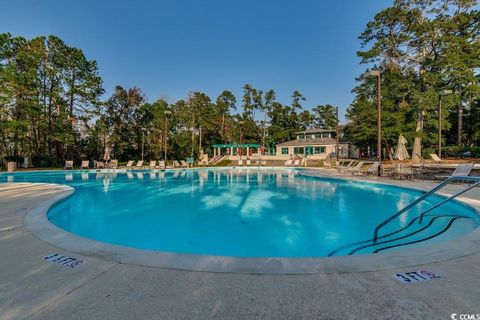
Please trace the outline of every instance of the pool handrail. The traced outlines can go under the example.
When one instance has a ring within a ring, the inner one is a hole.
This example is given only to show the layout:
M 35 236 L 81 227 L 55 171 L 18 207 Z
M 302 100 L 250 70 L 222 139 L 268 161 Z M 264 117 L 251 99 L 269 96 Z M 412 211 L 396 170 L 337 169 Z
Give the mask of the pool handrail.
M 420 224 L 423 219 L 424 214 L 455 198 L 477 186 L 480 186 L 480 177 L 470 176 L 453 176 L 448 178 L 437 186 L 427 192 L 420 197 L 385 220 L 381 223 L 376 226 L 373 237 L 373 241 L 376 242 L 378 238 L 378 234 L 379 230 L 399 216 L 403 213 L 433 194 L 447 185 L 453 182 L 464 181 L 470 181 L 475 182 L 466 188 L 444 200 L 428 209 L 420 213 Z

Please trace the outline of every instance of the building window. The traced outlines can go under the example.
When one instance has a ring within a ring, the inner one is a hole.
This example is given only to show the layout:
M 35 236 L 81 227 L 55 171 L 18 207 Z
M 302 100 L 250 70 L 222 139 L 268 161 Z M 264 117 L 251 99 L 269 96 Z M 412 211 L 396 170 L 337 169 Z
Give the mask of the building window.
M 288 147 L 282 147 L 281 149 L 281 153 L 282 155 L 286 154 L 290 154 L 289 153 Z
M 314 150 L 314 154 L 321 154 L 326 153 L 326 147 L 324 146 L 318 146 L 320 147 L 315 147 Z
M 330 138 L 331 136 L 331 134 L 329 133 L 316 133 L 315 136 L 315 138 Z
M 294 153 L 295 155 L 300 154 L 304 154 L 304 147 L 294 147 Z

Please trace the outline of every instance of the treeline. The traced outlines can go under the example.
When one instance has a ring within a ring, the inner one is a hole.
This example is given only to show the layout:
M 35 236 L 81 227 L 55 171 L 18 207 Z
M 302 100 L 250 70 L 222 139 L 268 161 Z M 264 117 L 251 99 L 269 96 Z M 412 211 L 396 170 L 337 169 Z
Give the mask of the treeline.
M 167 149 L 170 158 L 197 157 L 201 150 L 210 153 L 209 146 L 214 143 L 231 142 L 260 143 L 273 152 L 275 144 L 292 139 L 294 132 L 312 127 L 334 128 L 336 124 L 335 106 L 321 105 L 312 108 L 304 108 L 305 98 L 299 91 L 294 91 L 288 104 L 277 102 L 275 90 L 261 90 L 246 83 L 241 98 L 226 90 L 213 98 L 201 92 L 192 92 L 184 99 L 174 102 L 162 100 L 148 101 L 140 89 L 117 86 L 111 96 L 105 100 L 102 82 L 96 62 L 87 58 L 80 49 L 69 46 L 56 36 L 40 37 L 29 39 L 0 33 L 0 160 L 30 157 L 37 166 L 58 165 L 66 159 L 101 159 L 106 144 L 110 146 L 113 158 L 123 161 L 140 157 L 143 140 L 145 147 L 145 158 L 162 159 Z M 392 6 L 378 13 L 359 37 L 363 49 L 357 53 L 364 64 L 372 65 L 381 71 L 382 101 L 382 142 L 387 156 L 401 133 L 407 138 L 415 156 L 436 147 L 438 140 L 438 104 L 442 100 L 443 144 L 456 147 L 447 149 L 463 151 L 480 144 L 480 14 L 475 0 L 395 0 Z M 347 112 L 347 123 L 342 129 L 344 137 L 371 155 L 376 143 L 376 129 L 375 78 L 358 78 L 358 84 L 353 90 L 355 97 Z
M 247 84 L 243 88 L 243 95 L 239 101 L 230 91 L 223 91 L 214 100 L 202 92 L 192 92 L 185 99 L 174 102 L 168 102 L 162 99 L 150 103 L 140 89 L 117 86 L 109 99 L 102 100 L 104 91 L 96 62 L 87 58 L 80 49 L 68 46 L 58 37 L 52 36 L 29 39 L 14 37 L 8 34 L 0 34 L 0 157 L 4 160 L 20 160 L 24 157 L 30 157 L 36 166 L 53 166 L 61 164 L 65 159 L 101 159 L 106 145 L 111 149 L 112 157 L 121 161 L 140 158 L 143 139 L 145 158 L 162 159 L 167 148 L 170 159 L 198 155 L 201 149 L 205 152 L 212 152 L 209 148 L 210 144 L 226 142 L 260 143 L 273 150 L 275 144 L 291 139 L 294 132 L 315 126 L 334 126 L 336 122 L 335 107 L 328 105 L 317 106 L 310 111 L 303 109 L 305 99 L 299 91 L 293 92 L 291 104 L 286 105 L 277 101 L 275 90 L 263 91 Z
M 438 108 L 441 98 L 442 108 L 441 117 L 443 121 L 443 145 L 459 146 L 454 150 L 465 151 L 469 147 L 480 146 L 480 16 L 476 0 L 395 0 L 392 6 L 378 13 L 359 37 L 363 48 L 358 54 L 364 64 L 373 64 L 381 71 L 383 138 L 383 143 L 387 150 L 396 144 L 400 133 L 408 139 L 414 155 L 421 154 L 422 146 L 427 152 L 434 151 L 438 142 Z M 347 117 L 350 121 L 345 129 L 345 133 L 352 142 L 365 149 L 375 150 L 376 132 L 375 78 L 359 79 L 359 85 L 353 89 L 355 98 L 347 113 Z

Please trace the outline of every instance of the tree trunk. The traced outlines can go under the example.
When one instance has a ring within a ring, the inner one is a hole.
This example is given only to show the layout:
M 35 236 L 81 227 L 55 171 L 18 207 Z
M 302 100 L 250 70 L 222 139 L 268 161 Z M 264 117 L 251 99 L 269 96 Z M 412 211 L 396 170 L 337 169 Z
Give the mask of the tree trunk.
M 412 162 L 415 163 L 419 163 L 421 160 L 421 146 L 422 140 L 420 136 L 416 136 L 414 140 L 413 150 L 412 155 Z M 418 135 L 423 131 L 424 117 L 424 111 L 421 111 L 418 116 L 416 131 L 417 135 Z
M 224 133 L 225 117 L 225 112 L 223 112 L 222 115 L 221 133 L 222 142 L 224 142 Z
M 463 123 L 463 108 L 462 101 L 460 101 L 460 103 L 458 106 L 458 122 L 457 141 L 457 145 L 460 146 L 462 145 L 462 141 Z

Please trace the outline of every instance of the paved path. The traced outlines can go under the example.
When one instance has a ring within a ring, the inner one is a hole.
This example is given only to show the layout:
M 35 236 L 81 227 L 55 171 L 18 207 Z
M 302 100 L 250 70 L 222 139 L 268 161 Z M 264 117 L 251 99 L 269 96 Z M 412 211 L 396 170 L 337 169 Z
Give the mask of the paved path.
M 65 191 L 66 187 L 51 185 L 25 184 L 0 184 L 0 319 L 223 319 L 449 319 L 452 313 L 480 314 L 480 253 L 447 261 L 405 269 L 395 269 L 371 272 L 305 275 L 253 275 L 179 271 L 115 263 L 79 255 L 50 245 L 36 238 L 23 227 L 23 220 L 27 212 L 43 201 Z M 441 275 L 441 279 L 410 284 L 402 284 L 391 276 L 398 272 L 421 270 L 429 270 Z M 59 253 L 83 259 L 86 263 L 72 270 L 46 261 L 41 258 L 52 253 Z M 475 190 L 466 196 L 473 202 L 478 202 L 480 192 Z M 453 192 L 457 187 L 453 186 L 448 191 Z

